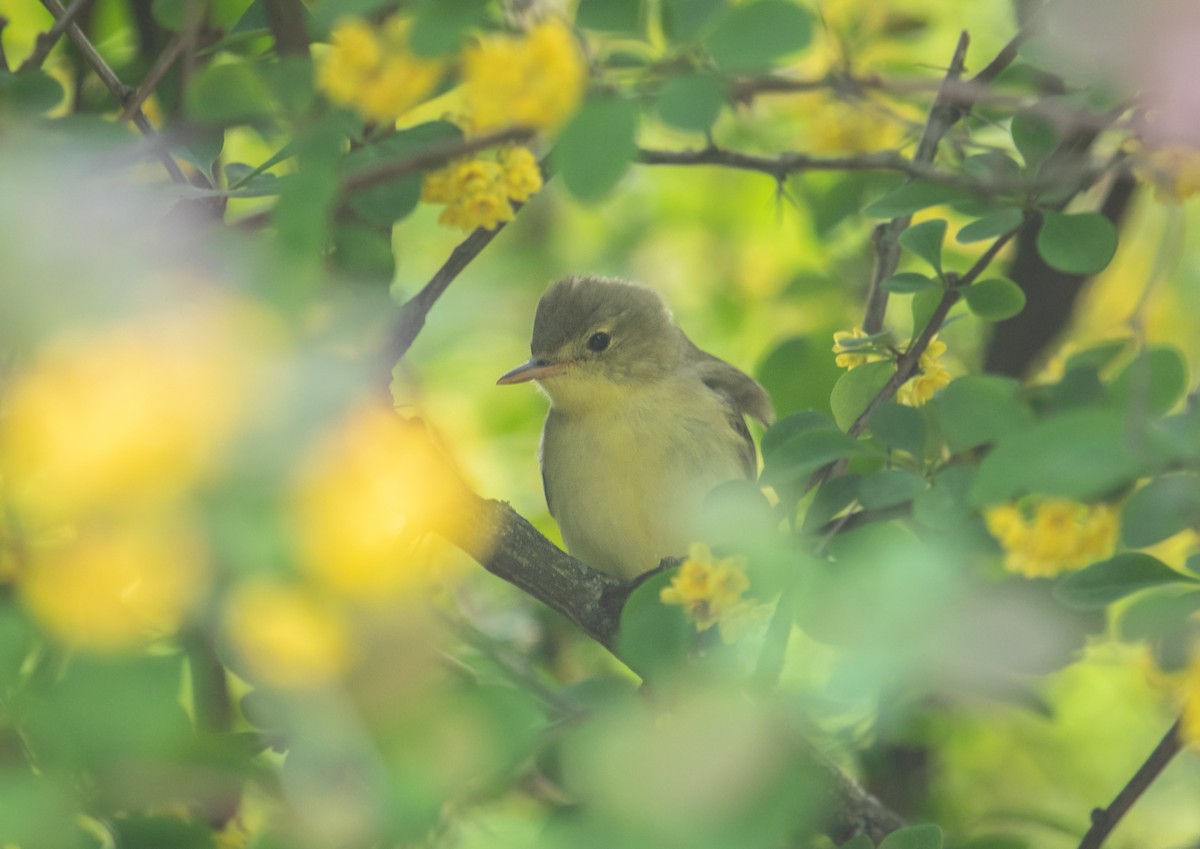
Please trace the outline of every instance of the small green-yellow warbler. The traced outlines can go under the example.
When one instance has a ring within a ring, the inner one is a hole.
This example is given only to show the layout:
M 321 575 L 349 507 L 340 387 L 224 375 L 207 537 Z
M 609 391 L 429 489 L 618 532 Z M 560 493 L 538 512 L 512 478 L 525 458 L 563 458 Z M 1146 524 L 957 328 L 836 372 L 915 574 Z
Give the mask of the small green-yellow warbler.
M 697 348 L 676 324 L 662 297 L 650 289 L 615 279 L 572 275 L 552 285 L 538 303 L 531 341 L 531 360 L 501 376 L 500 385 L 535 380 L 550 399 L 551 408 L 544 425 L 539 455 L 547 503 L 571 553 L 599 570 L 629 579 L 655 567 L 662 558 L 686 554 L 689 544 L 705 537 L 698 517 L 704 497 L 719 483 L 756 476 L 756 454 L 744 414 L 769 424 L 774 416 L 770 398 L 759 384 L 735 367 Z

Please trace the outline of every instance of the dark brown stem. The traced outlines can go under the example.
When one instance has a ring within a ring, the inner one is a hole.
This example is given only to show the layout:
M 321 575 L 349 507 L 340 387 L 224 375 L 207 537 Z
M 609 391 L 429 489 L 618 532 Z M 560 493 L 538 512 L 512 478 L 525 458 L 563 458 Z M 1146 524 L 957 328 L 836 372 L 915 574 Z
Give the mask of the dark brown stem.
M 341 192 L 346 194 L 370 188 L 380 184 L 444 165 L 454 159 L 467 156 L 485 149 L 507 143 L 528 141 L 535 133 L 530 128 L 514 127 L 483 136 L 455 141 L 429 148 L 411 156 L 378 164 L 350 175 L 342 181 Z
M 300 0 L 262 0 L 268 26 L 274 38 L 276 53 L 281 56 L 293 56 L 308 58 L 310 54 L 309 46 L 310 42 L 304 19 L 305 10 Z
M 1181 751 L 1183 743 L 1180 737 L 1181 719 L 1177 719 L 1150 755 L 1107 808 L 1095 809 L 1091 816 L 1092 824 L 1079 845 L 1079 849 L 1098 849 L 1127 812 L 1156 779 L 1175 756 Z
M 120 116 L 120 120 L 131 120 L 136 112 L 140 111 L 145 101 L 156 88 L 172 65 L 178 58 L 187 42 L 187 38 L 182 33 L 175 36 L 161 54 L 150 71 L 127 101 Z
M 9 21 L 6 17 L 0 15 L 0 72 L 9 72 L 10 68 L 3 46 L 3 42 L 2 38 L 3 32 Z
M 134 94 L 133 90 L 121 81 L 76 23 L 70 22 L 65 26 L 65 32 L 79 50 L 85 60 L 105 85 L 117 98 L 123 106 Z M 170 153 L 160 146 L 155 145 L 155 150 L 171 178 L 178 183 L 188 183 L 187 179 Z M 146 117 L 141 108 L 134 110 L 132 117 L 133 123 L 146 138 L 153 140 L 158 139 L 158 134 Z M 42 4 L 50 11 L 57 21 L 65 17 L 67 11 L 58 0 L 41 0 Z M 199 178 L 207 183 L 206 178 Z
M 18 73 L 40 68 L 63 34 L 74 22 L 92 0 L 73 0 L 70 6 L 65 9 L 62 15 L 58 16 L 51 29 L 37 36 L 33 52 L 21 63 Z
M 899 236 L 911 224 L 911 214 L 894 219 L 876 228 L 873 237 L 876 258 L 868 291 L 862 329 L 870 335 L 881 331 L 889 293 L 881 287 L 882 282 L 896 272 L 900 255 Z M 965 31 L 961 33 L 943 83 L 931 106 L 925 127 L 913 158 L 914 163 L 925 165 L 932 163 L 941 139 L 963 114 L 963 108 L 950 94 L 949 86 L 961 78 L 970 37 Z

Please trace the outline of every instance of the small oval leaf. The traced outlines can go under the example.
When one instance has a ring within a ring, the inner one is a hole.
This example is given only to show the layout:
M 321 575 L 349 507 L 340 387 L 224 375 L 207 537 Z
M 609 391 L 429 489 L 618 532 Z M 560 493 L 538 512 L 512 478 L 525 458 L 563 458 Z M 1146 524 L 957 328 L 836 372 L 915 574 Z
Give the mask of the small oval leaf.
M 1026 300 L 1025 293 L 1012 281 L 1001 278 L 992 278 L 979 281 L 963 290 L 963 296 L 971 312 L 986 321 L 1000 321 L 1019 314 L 1025 306 Z
M 1093 212 L 1070 214 L 1045 210 L 1043 221 L 1037 237 L 1037 248 L 1040 255 L 1050 267 L 1064 273 L 1085 276 L 1093 275 L 1105 269 L 1114 256 L 1117 246 L 1117 236 L 1115 228 L 1109 220 L 1099 213 Z

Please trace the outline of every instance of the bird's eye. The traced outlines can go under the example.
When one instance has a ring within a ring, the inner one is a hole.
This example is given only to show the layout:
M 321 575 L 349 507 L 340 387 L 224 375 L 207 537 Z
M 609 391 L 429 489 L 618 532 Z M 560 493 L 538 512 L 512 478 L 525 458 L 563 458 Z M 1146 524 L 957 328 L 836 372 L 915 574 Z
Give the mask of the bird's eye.
M 600 352 L 604 350 L 609 346 L 611 339 L 610 334 L 603 332 L 597 332 L 590 337 L 587 343 L 587 347 L 592 351 L 596 352 Z

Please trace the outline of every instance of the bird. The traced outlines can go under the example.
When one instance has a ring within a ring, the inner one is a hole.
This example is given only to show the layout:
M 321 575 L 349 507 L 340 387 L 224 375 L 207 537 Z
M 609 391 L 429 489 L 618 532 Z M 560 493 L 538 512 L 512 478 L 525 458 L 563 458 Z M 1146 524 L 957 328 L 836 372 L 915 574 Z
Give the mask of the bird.
M 655 290 L 619 279 L 592 275 L 570 275 L 552 284 L 540 299 L 534 318 L 529 361 L 503 374 L 496 382 L 505 386 L 534 380 L 550 401 L 538 451 L 547 506 L 571 555 L 596 569 L 626 581 L 657 567 L 664 558 L 684 556 L 692 543 L 704 540 L 700 512 L 706 496 L 720 483 L 757 477 L 757 457 L 746 415 L 769 427 L 775 416 L 769 395 L 755 380 L 732 365 L 698 348 L 677 325 L 665 300 Z

